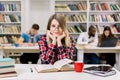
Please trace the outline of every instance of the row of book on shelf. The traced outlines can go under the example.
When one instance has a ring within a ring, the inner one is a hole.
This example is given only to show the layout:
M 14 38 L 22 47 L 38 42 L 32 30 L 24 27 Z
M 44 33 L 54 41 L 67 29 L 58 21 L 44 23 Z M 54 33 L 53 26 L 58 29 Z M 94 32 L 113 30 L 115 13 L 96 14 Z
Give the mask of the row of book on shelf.
M 78 15 L 74 14 L 72 15 L 65 15 L 66 21 L 73 22 L 86 22 L 87 20 L 87 19 L 86 15 Z
M 68 11 L 79 10 L 87 10 L 87 4 L 86 3 L 81 1 L 81 2 L 75 4 L 71 4 L 61 3 L 56 3 L 55 6 L 55 11 L 60 11 L 60 10 L 64 11 Z
M 89 21 L 90 20 L 92 22 L 111 22 L 120 21 L 120 13 L 116 13 L 116 14 L 102 15 L 97 15 L 93 14 L 95 15 L 90 15 Z
M 19 3 L 0 3 L 0 11 L 21 11 L 21 4 Z
M 15 36 L 11 35 L 13 36 L 5 35 L 7 36 L 0 36 L 0 43 L 5 44 L 12 43 L 16 43 L 18 40 L 20 36 Z
M 21 22 L 21 16 L 20 15 L 8 14 L 1 14 L 0 12 L 0 22 Z
M 117 13 L 113 14 L 109 14 L 103 15 L 93 14 L 89 16 L 89 18 L 90 16 L 89 21 L 94 22 L 113 22 L 120 21 L 120 13 Z M 78 14 L 67 15 L 65 14 L 66 21 L 71 22 L 86 22 L 87 20 L 87 16 L 85 15 L 76 15 Z
M 108 3 L 110 4 L 106 3 L 90 3 L 90 10 L 99 10 L 97 11 L 102 10 L 120 10 L 120 4 Z
M 87 3 L 82 1 L 80 2 L 75 4 L 71 4 L 63 3 L 65 4 L 60 3 L 56 3 L 55 6 L 55 10 L 58 11 L 62 10 L 65 11 L 63 10 L 67 11 L 80 10 L 87 10 Z M 112 3 L 107 4 L 109 3 L 90 3 L 90 10 L 94 11 L 93 10 L 101 11 L 102 9 L 102 11 L 107 10 L 112 11 L 113 10 L 117 10 L 115 11 L 120 10 L 120 4 Z
M 110 27 L 113 34 L 117 34 L 120 33 L 120 23 L 115 23 L 117 24 L 114 24 L 110 26 L 108 27 Z M 94 26 L 97 28 L 97 32 L 100 34 L 102 34 L 104 29 L 105 25 L 101 26 L 97 25 Z
M 0 25 L 0 33 L 8 34 L 12 33 L 17 34 L 15 33 L 20 33 L 21 31 L 21 26 L 19 25 Z
M 76 25 L 68 27 L 68 32 L 71 33 L 77 33 L 86 32 L 86 30 L 87 30 L 85 26 L 81 25 Z M 110 27 L 113 34 L 117 34 L 120 33 L 120 23 L 118 23 L 108 26 Z M 93 25 L 96 27 L 98 34 L 102 34 L 104 29 L 105 25 L 99 26 L 101 25 Z
M 86 32 L 86 27 L 82 25 L 73 25 L 75 26 L 68 27 L 68 32 L 71 33 L 77 33 Z

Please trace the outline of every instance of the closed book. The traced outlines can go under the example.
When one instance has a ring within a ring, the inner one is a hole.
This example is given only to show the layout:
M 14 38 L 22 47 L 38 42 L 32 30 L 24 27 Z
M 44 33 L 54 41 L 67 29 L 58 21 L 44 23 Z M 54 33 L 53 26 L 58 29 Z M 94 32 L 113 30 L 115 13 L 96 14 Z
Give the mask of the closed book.
M 3 6 L 4 8 L 3 4 L 0 3 L 0 11 L 3 11 Z
M 118 23 L 114 24 L 114 25 L 119 33 L 120 31 L 120 23 Z
M 15 67 L 13 66 L 8 66 L 6 67 L 2 68 L 4 67 L 0 68 L 0 73 L 3 73 L 15 71 Z
M 0 73 L 0 78 L 12 77 L 16 77 L 17 75 L 16 71 L 14 71 L 12 72 Z
M 3 14 L 0 13 L 0 22 L 4 22 L 4 18 Z
M 15 63 L 14 59 L 10 58 L 0 58 L 0 66 L 3 66 L 14 65 Z
M 75 25 L 74 28 L 76 29 L 77 33 L 80 33 L 80 29 L 79 31 L 78 26 Z
M 82 6 L 83 10 L 87 10 L 86 3 L 81 1 L 80 3 Z

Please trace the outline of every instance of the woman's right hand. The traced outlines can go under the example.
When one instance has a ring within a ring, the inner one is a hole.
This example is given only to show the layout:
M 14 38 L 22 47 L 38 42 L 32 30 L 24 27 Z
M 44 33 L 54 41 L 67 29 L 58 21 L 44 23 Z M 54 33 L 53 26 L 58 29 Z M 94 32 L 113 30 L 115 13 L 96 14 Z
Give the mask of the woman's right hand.
M 53 34 L 52 36 L 52 34 L 48 29 L 47 34 L 47 36 L 51 38 L 53 40 L 52 43 L 55 44 L 56 44 L 57 39 L 56 38 Z

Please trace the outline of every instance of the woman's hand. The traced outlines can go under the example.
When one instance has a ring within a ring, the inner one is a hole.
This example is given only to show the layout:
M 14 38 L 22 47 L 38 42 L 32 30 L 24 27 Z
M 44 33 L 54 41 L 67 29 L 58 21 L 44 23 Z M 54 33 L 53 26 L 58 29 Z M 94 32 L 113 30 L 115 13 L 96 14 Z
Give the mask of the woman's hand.
M 62 44 L 61 40 L 66 37 L 65 31 L 64 33 L 63 31 L 62 35 L 58 36 L 57 38 L 57 42 L 58 46 L 62 46 Z
M 60 36 L 57 37 L 57 41 L 61 41 L 65 36 L 66 38 L 66 35 L 64 31 Z
M 47 36 L 51 38 L 52 39 L 52 43 L 55 44 L 56 44 L 56 37 L 53 35 L 52 34 L 48 29 L 47 34 Z

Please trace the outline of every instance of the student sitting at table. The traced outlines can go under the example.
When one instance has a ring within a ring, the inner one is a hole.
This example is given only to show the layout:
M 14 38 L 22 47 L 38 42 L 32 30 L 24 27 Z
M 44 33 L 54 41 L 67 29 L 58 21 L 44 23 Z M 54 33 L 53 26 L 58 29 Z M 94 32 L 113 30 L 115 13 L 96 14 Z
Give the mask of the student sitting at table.
M 38 42 L 40 51 L 40 55 L 41 63 L 44 64 L 54 64 L 55 61 L 60 60 L 66 58 L 73 60 L 74 53 L 75 49 L 75 46 L 74 46 L 72 38 L 69 37 L 69 34 L 67 30 L 65 16 L 62 14 L 53 14 L 49 19 L 47 27 L 47 34 L 43 36 L 40 37 L 40 41 Z
M 103 34 L 99 37 L 99 43 L 98 43 L 98 46 L 100 46 L 100 47 L 115 47 L 117 42 L 109 42 L 110 39 L 117 38 L 118 37 L 112 34 L 111 30 L 109 26 L 106 26 L 104 27 Z M 102 53 L 100 54 L 100 60 L 105 60 L 107 64 L 110 64 L 111 66 L 114 66 L 115 62 L 117 61 L 115 60 L 115 53 L 111 53 L 109 54 L 109 53 Z M 105 40 L 107 41 L 104 44 L 101 44 Z M 114 41 L 115 41 L 115 40 Z M 109 43 L 108 42 L 109 42 Z M 115 44 L 114 43 L 115 43 Z
M 79 38 L 78 36 L 77 44 L 80 44 L 83 45 L 81 44 L 85 45 L 90 46 L 88 45 L 93 46 L 97 46 L 98 42 L 98 36 L 96 30 L 96 28 L 92 25 L 91 25 L 88 30 L 88 32 L 84 32 L 80 33 Z M 87 64 L 98 64 L 99 63 L 99 59 L 97 55 L 94 53 L 84 53 L 84 63 Z
M 33 24 L 31 28 L 28 33 L 22 33 L 20 39 L 19 37 L 18 43 L 23 46 L 27 46 L 25 45 L 30 46 L 36 46 L 39 44 L 37 42 L 39 41 L 40 35 L 37 34 L 39 33 L 37 33 L 39 29 L 39 25 L 37 24 Z M 28 62 L 33 62 L 31 63 L 36 64 L 39 58 L 39 54 L 35 53 L 23 53 L 20 57 L 20 62 L 24 64 L 28 64 Z

